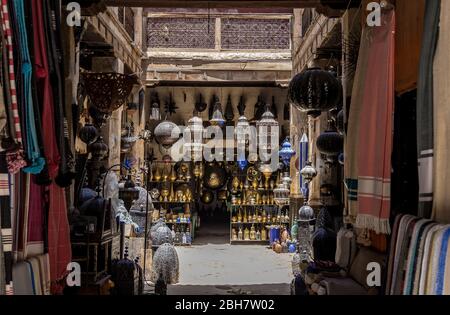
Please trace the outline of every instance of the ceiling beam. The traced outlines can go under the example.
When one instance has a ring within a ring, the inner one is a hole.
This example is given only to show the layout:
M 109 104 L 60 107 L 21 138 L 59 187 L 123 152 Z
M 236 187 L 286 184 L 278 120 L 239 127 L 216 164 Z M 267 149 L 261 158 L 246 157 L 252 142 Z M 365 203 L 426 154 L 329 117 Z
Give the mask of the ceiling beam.
M 315 7 L 320 4 L 320 0 L 242 0 L 105 0 L 104 2 L 109 6 L 119 6 L 142 7 L 167 8 L 298 8 Z

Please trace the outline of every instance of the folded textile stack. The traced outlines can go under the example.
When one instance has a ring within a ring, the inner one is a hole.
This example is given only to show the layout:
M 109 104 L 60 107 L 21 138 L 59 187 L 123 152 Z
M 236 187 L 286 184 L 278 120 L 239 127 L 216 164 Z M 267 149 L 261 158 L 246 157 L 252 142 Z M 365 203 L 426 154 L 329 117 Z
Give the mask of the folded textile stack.
M 50 278 L 49 255 L 45 254 L 46 255 L 40 255 L 18 263 L 13 266 L 14 292 L 15 295 L 50 295 Z
M 430 220 L 420 218 L 409 215 L 399 215 L 395 221 L 391 242 L 387 278 L 386 294 L 395 295 L 446 295 L 450 294 L 450 283 L 444 281 L 450 278 L 450 225 L 439 224 Z

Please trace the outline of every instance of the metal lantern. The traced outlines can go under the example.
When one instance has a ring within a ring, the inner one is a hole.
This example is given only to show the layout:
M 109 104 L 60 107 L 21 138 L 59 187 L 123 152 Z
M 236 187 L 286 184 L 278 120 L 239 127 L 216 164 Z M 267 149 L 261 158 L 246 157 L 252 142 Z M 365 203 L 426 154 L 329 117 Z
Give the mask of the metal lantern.
M 310 224 L 315 218 L 314 211 L 309 205 L 305 204 L 299 209 L 298 214 L 298 246 L 298 250 L 301 262 L 309 262 L 311 255 L 311 229 Z
M 174 242 L 171 229 L 165 225 L 163 225 L 158 228 L 154 234 L 154 236 L 152 240 L 152 246 L 159 246 L 167 243 L 169 244 L 173 244 Z
M 174 284 L 178 283 L 179 279 L 179 261 L 176 249 L 173 245 L 167 243 L 161 245 L 156 251 L 152 260 L 152 270 L 151 281 L 155 283 L 155 287 L 155 291 L 161 291 L 156 289 L 156 287 L 161 286 L 161 281 L 163 284 L 163 288 L 165 288 L 167 284 Z M 162 290 L 164 294 L 166 290 Z
M 134 201 L 135 200 L 139 199 L 139 190 L 136 188 L 134 183 L 131 178 L 131 175 L 128 175 L 127 179 L 124 185 L 124 187 L 119 189 L 119 199 L 123 200 L 125 208 L 129 211 Z
M 290 199 L 289 200 L 290 194 L 290 184 L 292 183 L 292 179 L 290 177 L 287 172 L 286 172 L 281 180 L 281 181 L 273 191 L 274 193 L 274 201 L 276 205 L 281 206 L 289 205 Z
M 79 133 L 79 137 L 84 143 L 88 145 L 92 143 L 97 139 L 98 135 L 98 131 L 96 127 L 89 123 L 87 123 L 80 129 Z
M 258 134 L 258 142 L 260 149 L 265 150 L 266 153 L 274 149 L 272 145 L 272 139 L 279 139 L 279 126 L 278 122 L 274 118 L 274 116 L 270 110 L 269 111 L 270 106 L 266 104 L 266 110 L 263 114 L 260 120 L 256 122 L 256 126 Z
M 131 92 L 133 86 L 136 82 L 136 76 L 117 73 L 111 73 L 83 73 L 82 76 L 87 94 L 93 106 L 94 106 L 100 111 L 106 113 L 111 113 L 119 108 L 126 103 L 127 99 Z
M 157 121 L 161 119 L 160 101 L 159 98 L 158 93 L 155 93 L 155 94 L 151 96 L 151 100 L 150 115 L 149 119 L 151 120 L 155 120 Z
M 342 86 L 340 82 L 332 72 L 326 71 L 319 68 L 310 68 L 297 75 L 291 80 L 289 87 L 288 94 L 289 101 L 301 110 L 307 112 L 309 116 L 317 117 L 324 111 L 328 111 L 336 106 L 342 97 Z
M 244 170 L 248 163 L 245 155 L 248 137 L 250 137 L 250 125 L 247 118 L 243 115 L 239 117 L 234 133 L 235 133 L 235 138 L 237 150 L 237 157 L 238 165 L 241 170 Z
M 292 148 L 292 146 L 290 142 L 289 143 L 289 138 L 285 138 L 287 139 L 283 142 L 281 150 L 279 151 L 279 155 L 284 165 L 288 167 L 290 165 L 290 161 L 293 156 L 295 155 L 295 151 Z
M 331 156 L 337 156 L 343 150 L 344 140 L 343 136 L 337 132 L 333 131 L 326 131 L 317 138 L 316 145 L 319 152 Z
M 88 147 L 88 151 L 92 154 L 92 158 L 95 160 L 101 160 L 107 156 L 108 152 L 108 147 L 104 141 L 103 142 L 103 137 L 99 136 L 95 142 L 91 143 Z
M 154 131 L 154 135 L 157 142 L 161 145 L 166 148 L 171 147 L 179 138 L 179 132 L 176 131 L 179 130 L 178 126 L 174 123 L 170 121 L 166 120 L 162 121 L 164 122 L 159 123 L 156 127 Z
M 195 116 L 188 120 L 188 126 L 184 132 L 185 138 L 184 136 L 185 143 L 184 145 L 185 151 L 188 155 L 194 161 L 201 161 L 202 157 L 203 149 L 203 134 L 204 130 L 203 125 L 203 121 L 199 116 Z
M 211 124 L 211 125 L 216 126 L 222 127 L 225 123 L 226 122 L 223 115 L 222 111 L 222 107 L 220 103 L 221 102 L 216 102 L 214 106 L 214 110 L 212 115 Z
M 309 184 L 317 175 L 317 170 L 313 167 L 311 162 L 307 162 L 305 167 L 300 171 L 300 173 L 303 178 L 305 182 L 305 184 Z

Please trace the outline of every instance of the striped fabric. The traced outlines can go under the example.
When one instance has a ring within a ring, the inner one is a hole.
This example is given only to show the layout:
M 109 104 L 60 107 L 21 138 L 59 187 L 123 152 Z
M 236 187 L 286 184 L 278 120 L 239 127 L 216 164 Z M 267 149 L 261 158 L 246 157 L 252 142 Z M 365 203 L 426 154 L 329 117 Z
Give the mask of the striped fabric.
M 3 152 L 0 156 L 0 205 L 1 241 L 0 246 L 2 246 L 3 255 L 2 268 L 5 272 L 1 275 L 3 278 L 1 282 L 5 284 L 5 288 L 1 290 L 7 294 L 12 294 L 12 265 L 13 261 L 12 252 L 12 211 L 10 201 L 9 177 L 6 166 L 6 157 Z
M 10 25 L 9 13 L 7 0 L 2 0 L 2 24 L 3 30 L 6 36 L 7 42 L 8 59 L 9 69 L 9 85 L 11 97 L 12 110 L 14 123 L 15 137 L 16 141 L 20 144 L 22 143 L 22 134 L 18 109 L 17 93 L 15 81 L 14 59 L 13 48 L 12 35 L 12 31 Z

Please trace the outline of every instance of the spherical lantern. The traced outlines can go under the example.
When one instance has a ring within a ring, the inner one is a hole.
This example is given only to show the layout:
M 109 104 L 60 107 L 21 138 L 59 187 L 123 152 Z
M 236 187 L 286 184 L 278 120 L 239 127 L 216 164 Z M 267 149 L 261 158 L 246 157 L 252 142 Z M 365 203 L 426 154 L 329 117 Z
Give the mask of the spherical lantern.
M 313 167 L 312 166 L 311 162 L 307 162 L 306 165 L 300 172 L 301 175 L 305 181 L 305 183 L 309 184 L 317 175 L 317 170 Z
M 103 137 L 99 136 L 95 142 L 91 143 L 88 147 L 88 151 L 92 153 L 92 158 L 95 160 L 100 160 L 104 158 L 107 155 L 108 151 L 108 147 L 104 141 L 103 142 Z
M 170 228 L 164 225 L 165 226 L 160 226 L 156 231 L 152 240 L 152 245 L 155 246 L 160 246 L 160 245 L 168 243 L 169 244 L 173 244 L 173 239 L 172 232 Z
M 153 240 L 156 236 L 156 231 L 161 227 L 166 225 L 163 218 L 159 218 L 156 223 L 154 223 L 150 229 L 149 234 L 150 239 Z
M 299 209 L 298 214 L 298 221 L 305 222 L 309 222 L 313 220 L 314 220 L 315 216 L 314 211 L 309 205 L 305 204 Z
M 203 125 L 203 121 L 199 116 L 195 116 L 188 120 L 188 127 L 184 130 L 184 135 L 185 145 L 184 143 L 185 153 L 194 161 L 201 161 L 202 157 L 203 149 L 203 134 L 204 130 Z
M 336 125 L 338 132 L 342 135 L 344 135 L 345 131 L 344 120 L 344 111 L 342 110 L 337 114 L 336 121 Z
M 119 189 L 119 199 L 123 200 L 125 208 L 129 211 L 134 201 L 135 200 L 139 199 L 139 192 L 131 178 L 131 175 L 128 175 L 126 182 L 124 183 L 124 187 Z
M 339 80 L 331 72 L 323 70 L 319 68 L 310 68 L 297 75 L 291 80 L 289 87 L 288 94 L 289 101 L 301 110 L 307 112 L 309 116 L 317 117 L 324 111 L 328 111 L 336 106 L 340 100 L 342 93 L 342 86 Z
M 92 143 L 97 139 L 98 135 L 98 131 L 96 127 L 89 123 L 87 123 L 80 129 L 79 134 L 79 136 L 81 140 L 82 141 L 86 144 L 88 145 Z
M 318 151 L 324 154 L 331 156 L 335 156 L 342 152 L 344 143 L 344 139 L 342 135 L 337 132 L 333 131 L 327 131 L 323 133 L 317 138 L 316 144 Z
M 287 139 L 283 142 L 282 147 L 279 153 L 279 155 L 282 161 L 285 166 L 289 166 L 291 158 L 295 155 L 295 151 L 292 148 L 292 146 L 290 142 L 289 143 L 289 138 L 285 138 Z
M 256 126 L 258 134 L 258 144 L 260 149 L 264 150 L 270 154 L 272 149 L 276 149 L 273 146 L 273 140 L 278 140 L 279 136 L 279 125 L 271 111 L 269 110 L 270 106 L 266 105 L 266 110 L 263 114 L 260 120 L 256 122 Z
M 154 135 L 157 142 L 164 147 L 168 148 L 172 146 L 179 138 L 179 130 L 178 126 L 174 123 L 170 121 L 166 120 L 162 121 L 164 122 L 159 123 L 156 127 L 154 131 Z

